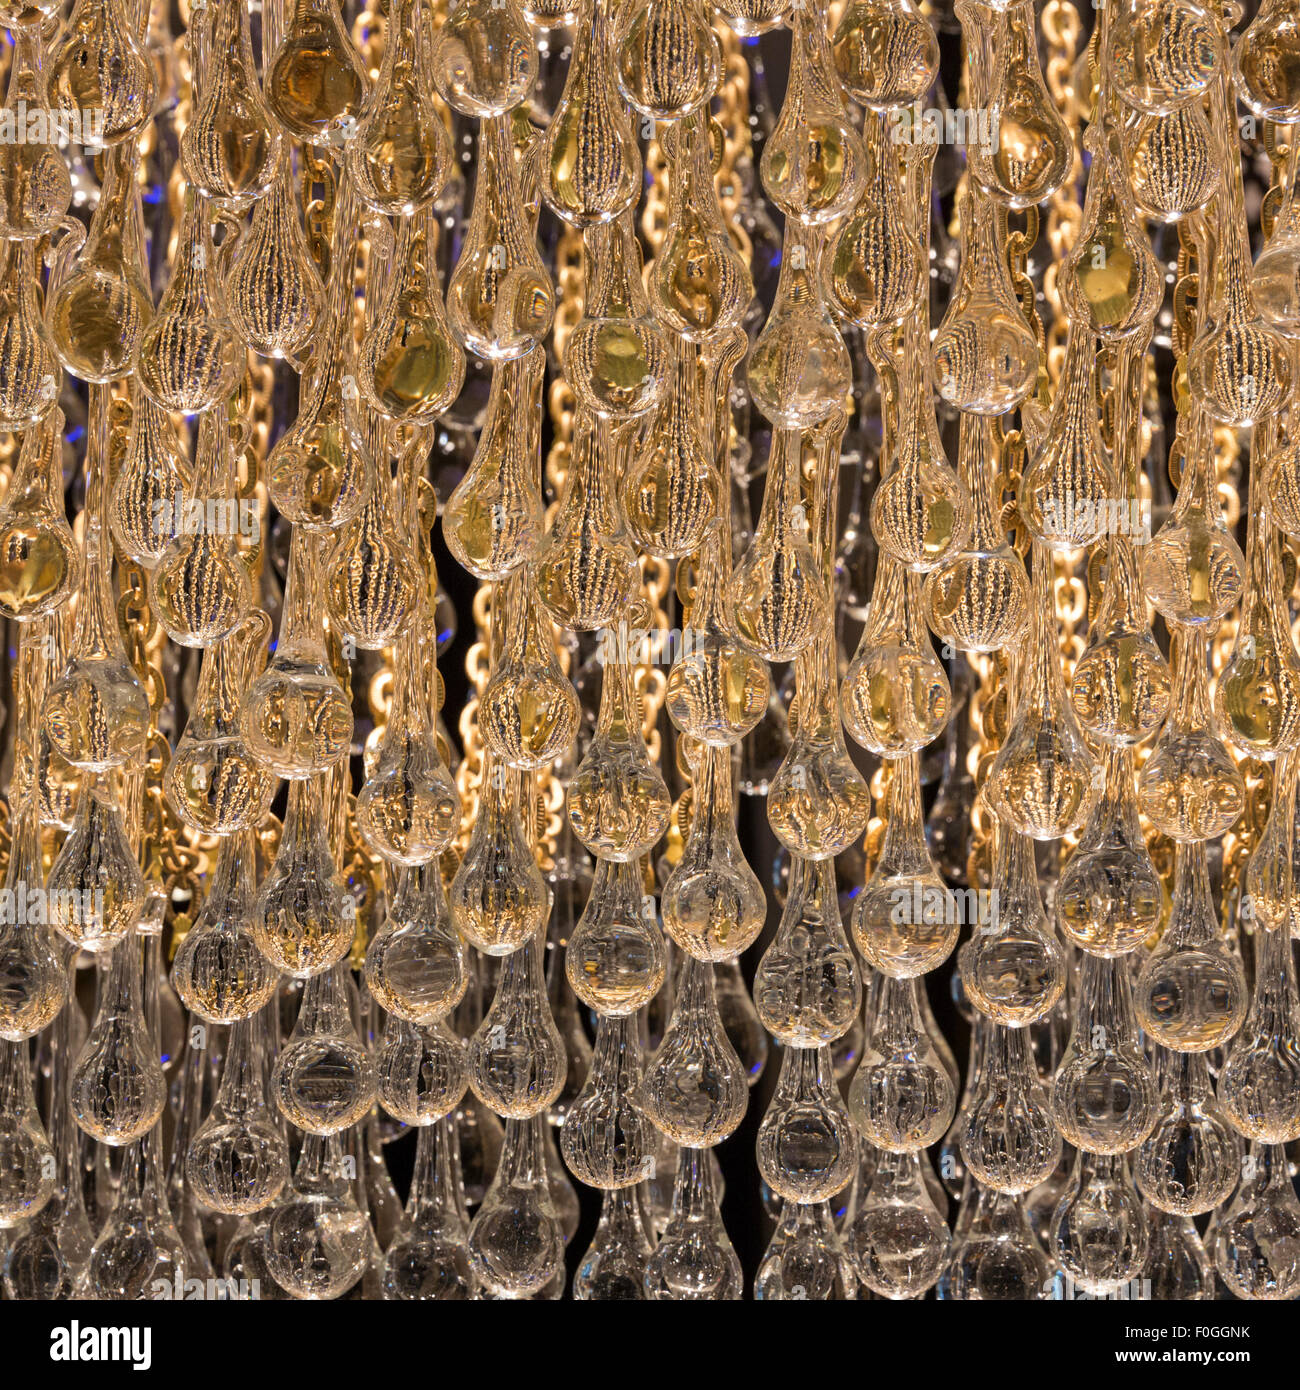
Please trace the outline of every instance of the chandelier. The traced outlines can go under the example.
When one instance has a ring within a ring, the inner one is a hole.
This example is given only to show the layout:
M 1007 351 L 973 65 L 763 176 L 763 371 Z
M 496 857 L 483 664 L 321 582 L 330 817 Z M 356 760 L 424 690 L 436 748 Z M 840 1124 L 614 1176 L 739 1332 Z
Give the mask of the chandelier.
M 1300 325 L 1300 24 L 1294 2 L 1002 0 L 387 0 L 0 0 L 8 38 L 0 143 L 0 612 L 8 624 L 0 834 L 0 1268 L 7 1298 L 578 1299 L 1294 1299 L 1300 1292 L 1300 1212 L 1285 1146 L 1300 1138 L 1298 855 L 1300 415 L 1293 393 Z

